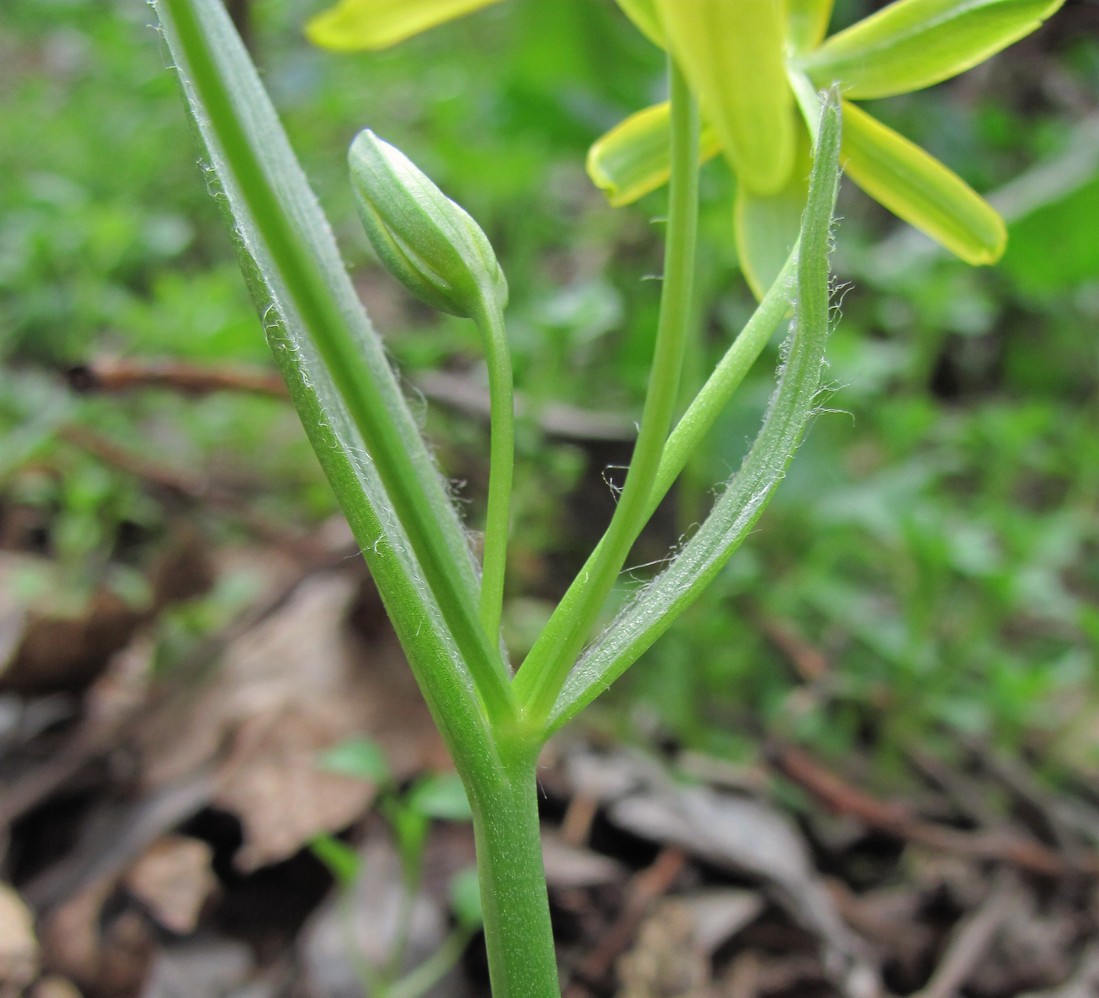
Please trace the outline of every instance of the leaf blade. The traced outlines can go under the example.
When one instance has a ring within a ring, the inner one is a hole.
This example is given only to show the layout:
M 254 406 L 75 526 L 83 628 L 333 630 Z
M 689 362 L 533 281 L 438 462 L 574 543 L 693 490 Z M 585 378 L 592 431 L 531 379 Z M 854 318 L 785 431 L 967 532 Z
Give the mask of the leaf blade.
M 782 269 L 800 234 L 801 220 L 806 204 L 811 163 L 811 154 L 807 132 L 802 131 L 799 137 L 799 146 L 794 168 L 786 185 L 772 196 L 758 196 L 742 186 L 737 189 L 734 210 L 734 229 L 739 265 L 757 300 L 762 299 Z
M 662 23 L 656 5 L 656 0 L 617 0 L 618 5 L 635 26 L 651 41 L 660 48 L 666 47 L 666 40 Z
M 786 0 L 787 36 L 795 51 L 809 50 L 817 46 L 826 35 L 835 0 Z

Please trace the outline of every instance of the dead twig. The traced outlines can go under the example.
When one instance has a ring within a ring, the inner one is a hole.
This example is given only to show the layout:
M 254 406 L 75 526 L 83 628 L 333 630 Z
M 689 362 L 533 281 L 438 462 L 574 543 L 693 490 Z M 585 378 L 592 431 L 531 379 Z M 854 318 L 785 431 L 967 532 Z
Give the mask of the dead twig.
M 1036 777 L 1020 763 L 1010 759 L 990 746 L 976 739 L 969 739 L 966 744 L 982 768 L 1012 793 L 1021 804 L 1040 817 L 1058 843 L 1065 849 L 1073 849 L 1073 844 L 1081 838 L 1099 846 L 1099 809 L 1089 802 L 1084 794 L 1066 796 L 1055 793 L 1042 786 Z
M 815 683 L 832 673 L 832 669 L 827 657 L 792 626 L 786 622 L 768 615 L 761 615 L 758 619 L 759 626 L 766 637 L 788 660 L 801 680 L 808 683 Z
M 534 420 L 543 435 L 556 440 L 580 443 L 632 443 L 636 436 L 636 422 L 633 416 L 588 410 L 561 403 L 552 403 L 536 406 L 520 392 L 515 394 L 515 410 L 517 418 Z M 429 400 L 487 423 L 490 415 L 488 389 L 466 375 L 449 372 L 426 372 L 413 379 L 414 386 Z
M 65 373 L 70 387 L 81 393 L 114 394 L 149 388 L 165 388 L 184 395 L 200 396 L 220 391 L 245 392 L 280 398 L 288 397 L 286 386 L 277 373 L 262 368 L 198 365 L 178 360 L 150 360 L 102 357 L 71 368 Z
M 1020 886 L 1015 875 L 1002 869 L 994 880 L 988 893 L 978 909 L 957 925 L 943 958 L 928 984 L 913 998 L 949 998 L 960 993 L 960 989 L 973 974 L 984 957 L 1010 912 L 1009 902 L 1013 894 L 1018 894 Z
M 597 985 L 608 978 L 616 961 L 628 948 L 645 916 L 657 899 L 667 894 L 686 865 L 686 857 L 682 850 L 668 846 L 662 850 L 651 865 L 634 876 L 630 884 L 626 901 L 619 917 L 575 971 L 575 977 L 581 982 L 588 982 Z M 582 998 L 588 991 L 580 984 L 571 984 L 565 993 L 565 998 Z
M 95 358 L 69 369 L 66 376 L 70 387 L 79 392 L 113 394 L 153 388 L 163 388 L 191 396 L 201 396 L 221 391 L 244 392 L 278 398 L 288 398 L 286 387 L 276 373 L 259 368 L 198 365 L 176 360 L 154 360 Z M 609 442 L 632 442 L 636 434 L 635 418 L 625 414 L 593 411 L 561 403 L 552 403 L 536 406 L 520 393 L 515 394 L 515 408 L 517 417 L 535 420 L 542 434 L 549 438 L 580 443 Z M 490 402 L 487 388 L 465 372 L 424 372 L 409 380 L 412 387 L 430 401 L 485 423 L 490 420 Z
M 1045 846 L 1011 832 L 967 833 L 921 820 L 906 805 L 881 800 L 866 793 L 824 767 L 804 751 L 793 746 L 772 744 L 768 756 L 776 771 L 809 792 L 832 811 L 856 818 L 868 826 L 903 840 L 938 850 L 975 859 L 1009 864 L 1021 870 L 1046 877 L 1058 878 L 1071 874 L 1099 875 L 1099 859 L 1090 854 L 1071 863 Z

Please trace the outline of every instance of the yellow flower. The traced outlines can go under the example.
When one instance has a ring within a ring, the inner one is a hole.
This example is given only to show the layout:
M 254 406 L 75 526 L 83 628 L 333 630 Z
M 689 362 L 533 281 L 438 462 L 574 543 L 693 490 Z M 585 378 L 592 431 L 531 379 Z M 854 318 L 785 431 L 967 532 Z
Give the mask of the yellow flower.
M 874 199 L 970 264 L 994 264 L 1006 246 L 1006 227 L 994 209 L 944 164 L 852 103 L 920 90 L 967 70 L 1039 27 L 1065 0 L 899 0 L 841 32 L 826 38 L 834 0 L 618 0 L 619 5 L 649 40 L 672 51 L 698 98 L 706 124 L 702 137 L 703 156 L 722 152 L 738 179 L 734 224 L 742 269 L 757 295 L 765 292 L 795 240 L 806 193 L 810 135 L 818 114 L 817 90 L 837 85 L 845 98 L 841 161 L 848 176 Z M 627 204 L 666 182 L 668 174 L 668 107 L 658 104 L 632 115 L 593 144 L 588 159 L 589 175 L 615 205 Z M 319 44 L 338 49 L 377 48 L 499 0 L 344 0 L 309 24 L 309 36 Z

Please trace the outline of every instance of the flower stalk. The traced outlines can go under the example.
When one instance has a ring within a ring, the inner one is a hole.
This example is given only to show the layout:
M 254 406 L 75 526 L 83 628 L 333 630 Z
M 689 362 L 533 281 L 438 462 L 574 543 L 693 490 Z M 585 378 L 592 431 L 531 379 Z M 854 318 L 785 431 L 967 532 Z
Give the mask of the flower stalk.
M 513 687 L 530 725 L 544 725 L 568 674 L 648 517 L 649 499 L 677 401 L 684 356 L 690 339 L 698 216 L 698 146 L 700 125 L 697 107 L 682 72 L 674 58 L 669 58 L 671 121 L 671 172 L 664 275 L 654 355 L 638 436 L 626 480 L 610 524 L 595 557 L 571 585 L 518 672 Z

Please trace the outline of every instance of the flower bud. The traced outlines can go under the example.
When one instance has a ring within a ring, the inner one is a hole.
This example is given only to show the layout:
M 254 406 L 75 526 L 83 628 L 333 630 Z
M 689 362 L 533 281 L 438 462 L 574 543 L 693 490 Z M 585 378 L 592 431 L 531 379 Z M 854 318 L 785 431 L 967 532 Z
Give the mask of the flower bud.
M 486 235 L 468 213 L 449 198 L 401 152 L 366 129 L 354 139 L 349 154 L 351 178 L 360 219 L 378 257 L 388 270 L 421 300 L 443 312 L 470 318 L 489 308 L 503 309 L 507 299 L 507 283 Z

